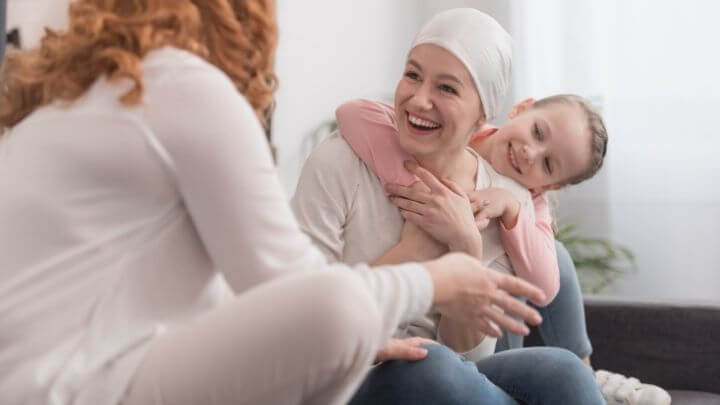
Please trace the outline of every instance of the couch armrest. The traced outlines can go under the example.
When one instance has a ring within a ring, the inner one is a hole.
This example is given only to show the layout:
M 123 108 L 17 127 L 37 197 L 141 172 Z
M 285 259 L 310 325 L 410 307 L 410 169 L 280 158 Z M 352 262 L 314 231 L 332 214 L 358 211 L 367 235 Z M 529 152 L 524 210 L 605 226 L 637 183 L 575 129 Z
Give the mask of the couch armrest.
M 612 297 L 593 296 L 585 298 L 585 306 L 588 332 L 593 346 L 592 364 L 595 369 L 604 369 L 636 377 L 645 382 L 656 384 L 666 389 L 707 391 L 720 394 L 720 303 L 677 301 L 666 302 L 656 301 L 644 301 Z M 530 345 L 539 343 L 536 333 L 530 340 Z

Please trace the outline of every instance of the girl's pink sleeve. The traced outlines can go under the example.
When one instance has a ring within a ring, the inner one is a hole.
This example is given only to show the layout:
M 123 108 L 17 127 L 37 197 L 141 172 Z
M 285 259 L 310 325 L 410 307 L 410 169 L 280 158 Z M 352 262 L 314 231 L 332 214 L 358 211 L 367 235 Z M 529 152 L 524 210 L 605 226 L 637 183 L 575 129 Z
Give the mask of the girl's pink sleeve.
M 414 160 L 414 158 L 402 149 L 397 139 L 397 131 L 394 108 L 384 103 L 361 99 L 356 99 L 343 104 L 335 111 L 340 134 L 346 141 L 357 155 L 379 179 L 381 184 L 394 183 L 408 186 L 416 181 L 416 177 L 404 168 L 404 160 Z
M 527 214 L 523 214 L 524 210 L 520 210 L 516 226 L 508 231 L 501 223 L 500 228 L 501 239 L 516 275 L 542 289 L 545 293 L 547 301 L 540 305 L 546 305 L 552 302 L 559 289 L 559 271 L 550 211 L 545 195 L 541 194 L 533 198 L 536 221 L 533 223 Z

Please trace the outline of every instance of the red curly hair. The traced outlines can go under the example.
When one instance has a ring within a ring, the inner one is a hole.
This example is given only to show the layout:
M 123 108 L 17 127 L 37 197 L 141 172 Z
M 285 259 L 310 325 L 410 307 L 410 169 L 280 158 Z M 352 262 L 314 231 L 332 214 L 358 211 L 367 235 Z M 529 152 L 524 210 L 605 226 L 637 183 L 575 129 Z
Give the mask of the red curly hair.
M 47 29 L 39 47 L 30 50 L 8 52 L 0 77 L 0 134 L 20 122 L 37 108 L 57 100 L 70 102 L 81 96 L 98 77 L 104 74 L 111 80 L 128 78 L 134 82 L 133 88 L 120 99 L 125 105 L 133 105 L 141 102 L 143 87 L 140 65 L 143 57 L 154 49 L 165 46 L 172 46 L 189 51 L 205 59 L 225 72 L 253 107 L 262 123 L 266 125 L 272 104 L 272 96 L 277 83 L 273 70 L 277 33 L 274 0 L 74 0 L 70 7 L 70 25 L 67 31 L 54 31 Z

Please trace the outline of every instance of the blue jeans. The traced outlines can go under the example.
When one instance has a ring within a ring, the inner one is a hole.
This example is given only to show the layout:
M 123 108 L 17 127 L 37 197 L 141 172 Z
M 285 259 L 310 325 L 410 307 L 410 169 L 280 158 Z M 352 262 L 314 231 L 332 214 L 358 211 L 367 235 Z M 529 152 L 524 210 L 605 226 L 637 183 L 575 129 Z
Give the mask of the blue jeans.
M 543 318 L 543 323 L 537 328 L 544 342 L 548 346 L 563 348 L 575 353 L 580 358 L 588 357 L 592 352 L 592 347 L 587 333 L 582 294 L 575 267 L 567 250 L 562 243 L 556 241 L 556 246 L 560 276 L 560 287 L 556 298 L 547 306 L 537 308 Z M 497 340 L 496 352 L 523 347 L 523 337 L 512 333 L 504 332 L 503 337 Z
M 560 277 L 560 289 L 556 298 L 546 307 L 538 308 L 543 317 L 539 331 L 546 345 L 556 347 L 517 349 L 523 346 L 522 336 L 505 333 L 498 343 L 496 354 L 475 364 L 465 361 L 449 349 L 440 345 L 432 345 L 427 358 L 419 362 L 389 362 L 373 369 L 350 404 L 356 405 L 371 404 L 406 404 L 417 403 L 440 404 L 517 404 L 516 400 L 529 404 L 583 404 L 604 403 L 590 369 L 580 362 L 578 358 L 589 356 L 593 350 L 587 334 L 582 296 L 576 270 L 568 252 L 561 243 L 556 242 Z
M 390 361 L 373 368 L 351 401 L 350 405 L 421 404 L 473 405 L 478 404 L 513 404 L 605 404 L 591 371 L 575 355 L 564 349 L 544 347 L 517 349 L 498 353 L 476 363 L 465 360 L 443 344 L 428 345 L 428 356 L 423 360 L 414 362 L 402 361 Z

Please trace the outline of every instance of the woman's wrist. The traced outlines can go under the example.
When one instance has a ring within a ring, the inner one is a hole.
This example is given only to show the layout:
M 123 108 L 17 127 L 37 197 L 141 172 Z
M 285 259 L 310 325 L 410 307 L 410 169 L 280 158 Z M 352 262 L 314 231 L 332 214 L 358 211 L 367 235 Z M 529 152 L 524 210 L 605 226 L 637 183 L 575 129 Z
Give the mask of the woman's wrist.
M 456 294 L 454 281 L 445 267 L 443 258 L 448 256 L 447 255 L 434 260 L 427 261 L 421 263 L 425 268 L 431 279 L 433 286 L 433 295 L 432 302 L 433 306 L 446 304 L 451 301 Z
M 476 227 L 470 234 L 458 237 L 455 241 L 448 246 L 450 251 L 455 252 L 461 252 L 466 253 L 476 258 L 482 258 L 482 237 Z

